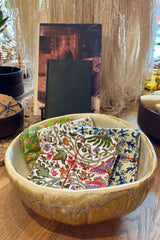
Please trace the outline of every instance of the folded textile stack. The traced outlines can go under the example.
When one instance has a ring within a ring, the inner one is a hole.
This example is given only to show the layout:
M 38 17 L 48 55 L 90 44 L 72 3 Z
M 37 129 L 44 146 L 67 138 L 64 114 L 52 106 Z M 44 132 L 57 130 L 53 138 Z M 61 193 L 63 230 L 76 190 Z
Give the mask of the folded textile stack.
M 53 127 L 56 124 L 63 124 L 67 122 L 72 126 L 79 124 L 83 126 L 87 125 L 88 126 L 93 126 L 93 123 L 92 118 L 88 117 L 89 118 L 84 118 L 73 121 L 70 121 L 68 117 L 61 117 L 53 120 L 50 120 L 44 123 L 36 125 L 37 126 L 27 128 L 21 133 L 20 138 L 21 145 L 26 164 L 29 170 L 32 170 L 33 166 L 34 168 L 35 163 L 41 152 L 40 146 L 39 143 L 39 139 L 37 135 L 37 132 L 41 129 L 45 129 L 49 129 L 49 127 Z M 47 130 L 47 134 L 48 134 L 48 130 Z
M 63 126 L 65 126 L 65 124 L 68 130 L 69 131 L 74 130 L 74 127 L 79 125 L 84 126 L 93 127 L 93 122 L 91 117 L 86 117 L 88 118 L 83 118 L 72 121 L 66 122 Z M 51 141 L 50 138 L 51 132 L 52 134 L 53 129 L 55 126 L 51 126 L 46 128 L 41 129 L 38 133 L 37 137 L 41 136 L 39 143 L 40 146 L 44 146 L 42 145 L 47 141 Z M 57 122 L 56 126 L 60 125 L 59 126 L 60 128 L 62 125 L 62 123 Z
M 91 117 L 71 121 L 65 118 L 60 118 L 51 123 L 50 121 L 44 124 L 38 125 L 34 128 L 29 128 L 22 133 L 20 138 L 23 149 L 23 153 L 25 158 L 26 164 L 30 171 L 28 178 L 32 182 L 43 186 L 55 188 L 60 188 L 76 190 L 94 188 L 99 188 L 133 182 L 137 179 L 138 166 L 140 147 L 140 131 L 136 129 L 118 128 L 110 128 L 106 129 L 94 127 L 94 125 Z M 28 155 L 32 155 L 32 158 L 28 159 Z
M 44 130 L 38 131 L 38 136 L 40 140 L 41 148 L 42 153 L 37 160 L 35 166 L 30 174 L 29 173 L 28 179 L 37 184 L 49 187 L 60 188 L 65 188 L 74 190 L 94 188 L 104 187 L 108 186 L 109 182 L 109 178 L 114 165 L 115 160 L 117 156 L 117 142 L 111 137 L 84 135 L 77 133 L 72 133 L 72 129 L 69 124 L 65 124 L 61 125 L 58 124 L 53 127 L 45 130 L 45 135 Z M 48 130 L 49 136 L 46 140 L 46 132 Z
M 26 163 L 26 164 L 30 171 L 33 167 L 35 163 L 35 162 L 40 154 L 40 149 L 39 140 L 37 136 L 37 134 L 38 130 L 49 127 L 49 126 L 53 126 L 57 123 L 61 123 L 62 124 L 69 121 L 69 119 L 65 117 L 63 117 L 61 118 L 56 119 L 53 121 L 48 121 L 48 122 L 37 125 L 34 127 L 30 127 L 26 129 L 21 133 L 20 137 L 20 141 L 22 148 L 23 153 Z
M 75 130 L 78 131 L 82 134 L 101 135 L 103 132 L 103 136 L 107 136 L 105 137 L 112 136 L 116 140 L 119 145 L 119 150 L 117 159 L 113 169 L 109 184 L 110 185 L 117 185 L 125 183 L 133 182 L 137 179 L 138 165 L 139 156 L 140 148 L 140 133 L 138 129 L 133 129 L 115 128 L 111 128 L 107 129 L 92 127 L 88 127 L 80 126 L 75 127 Z

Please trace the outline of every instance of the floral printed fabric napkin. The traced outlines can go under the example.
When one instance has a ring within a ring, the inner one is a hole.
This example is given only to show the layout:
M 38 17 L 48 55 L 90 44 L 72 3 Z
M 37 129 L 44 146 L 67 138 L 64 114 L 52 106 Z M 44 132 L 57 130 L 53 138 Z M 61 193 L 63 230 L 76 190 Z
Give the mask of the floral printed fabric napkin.
M 71 132 L 70 127 L 65 124 L 61 125 L 56 124 L 50 131 L 49 137 L 46 142 L 44 139 L 46 136 L 46 131 L 43 136 L 44 131 L 39 131 L 38 134 L 41 144 L 42 142 L 41 154 L 37 160 L 34 168 L 27 179 L 37 184 L 49 187 L 70 189 L 75 190 L 104 187 L 108 186 L 109 178 L 111 174 L 117 154 L 117 142 L 111 137 L 84 135 Z
M 52 127 L 56 124 L 63 124 L 68 122 L 72 126 L 76 126 L 74 125 L 80 124 L 83 126 L 89 125 L 87 126 L 93 126 L 93 122 L 91 117 L 82 118 L 77 120 L 71 121 L 70 120 L 68 117 L 61 117 L 53 120 L 50 120 L 44 123 L 36 125 L 35 127 L 30 127 L 26 129 L 21 133 L 20 137 L 20 141 L 22 148 L 22 149 L 26 164 L 29 170 L 33 170 L 32 169 L 36 161 L 40 154 L 40 149 L 39 140 L 37 136 L 37 132 L 41 129 L 45 129 L 51 127 Z
M 140 132 L 138 129 L 116 128 L 111 128 L 107 129 L 99 128 L 94 127 L 90 128 L 82 126 L 78 126 L 74 129 L 82 134 L 102 135 L 103 132 L 103 136 L 113 136 L 119 145 L 119 151 L 117 159 L 113 169 L 112 174 L 110 178 L 109 185 L 116 185 L 133 182 L 137 179 L 138 165 L 139 156 L 140 148 Z
M 87 118 L 82 118 L 75 120 L 70 121 L 62 124 L 65 124 L 67 127 L 68 131 L 74 130 L 74 127 L 80 125 L 82 126 L 93 127 L 93 121 L 91 117 L 85 117 Z M 55 126 L 56 125 L 45 128 L 39 130 L 38 133 L 39 136 L 44 136 L 42 137 L 41 138 L 39 143 L 40 145 L 40 147 L 44 145 L 43 144 L 47 141 L 51 141 L 50 138 L 51 132 L 52 134 L 53 129 Z M 60 127 L 63 125 L 60 123 L 55 124 Z
M 78 125 L 85 126 L 89 126 L 93 127 L 94 126 L 92 117 L 88 117 L 90 116 L 87 117 L 74 120 L 72 120 L 69 122 L 70 126 L 74 126 L 73 127 Z M 67 122 L 66 124 L 68 124 Z
M 40 151 L 39 140 L 37 136 L 38 129 L 39 130 L 50 126 L 54 126 L 56 123 L 60 123 L 62 124 L 69 121 L 69 119 L 65 117 L 61 117 L 54 120 L 50 121 L 37 125 L 34 127 L 30 127 L 26 129 L 21 133 L 20 137 L 20 141 L 22 148 L 22 149 L 26 164 L 30 171 L 32 169 L 34 165 L 36 160 L 40 154 Z

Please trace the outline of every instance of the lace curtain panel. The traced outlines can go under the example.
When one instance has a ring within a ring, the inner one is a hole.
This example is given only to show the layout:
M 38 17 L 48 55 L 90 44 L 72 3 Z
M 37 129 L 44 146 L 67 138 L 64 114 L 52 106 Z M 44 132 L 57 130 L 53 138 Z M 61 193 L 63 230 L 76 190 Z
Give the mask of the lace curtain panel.
M 101 84 L 101 93 L 100 97 L 101 101 L 101 109 L 107 113 L 114 115 L 119 115 L 129 104 L 138 100 L 143 90 L 145 81 L 145 77 L 152 63 L 152 57 L 155 26 L 155 13 L 154 0 L 80 0 L 26 0 L 9 0 L 10 13 L 14 23 L 14 29 L 17 42 L 17 48 L 21 53 L 22 56 L 28 59 L 32 62 L 33 69 L 32 70 L 34 73 L 36 40 L 38 32 L 39 23 L 102 23 L 102 55 Z

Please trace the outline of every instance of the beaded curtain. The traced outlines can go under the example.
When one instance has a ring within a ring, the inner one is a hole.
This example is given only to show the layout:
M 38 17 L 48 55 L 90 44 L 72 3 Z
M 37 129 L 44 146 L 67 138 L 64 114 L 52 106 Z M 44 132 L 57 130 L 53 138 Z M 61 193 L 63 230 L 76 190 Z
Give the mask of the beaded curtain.
M 14 23 L 14 28 L 17 41 L 17 47 L 23 57 L 30 59 L 31 60 L 34 72 L 35 58 L 36 38 L 40 22 L 43 23 L 102 23 L 102 55 L 101 84 L 101 93 L 100 97 L 101 101 L 101 109 L 107 113 L 114 115 L 118 115 L 132 102 L 137 101 L 143 90 L 145 81 L 145 77 L 152 61 L 154 24 L 154 0 L 40 0 L 9 0 L 10 13 Z

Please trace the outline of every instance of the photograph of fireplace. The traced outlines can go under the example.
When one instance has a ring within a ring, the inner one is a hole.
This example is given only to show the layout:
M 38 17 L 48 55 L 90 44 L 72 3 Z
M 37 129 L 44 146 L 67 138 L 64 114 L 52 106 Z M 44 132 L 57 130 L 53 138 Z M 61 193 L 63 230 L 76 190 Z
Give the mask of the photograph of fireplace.
M 47 24 L 41 23 L 39 31 L 39 51 L 38 62 L 39 60 L 38 69 L 38 82 L 36 91 L 38 91 L 35 101 L 37 104 L 37 112 L 40 113 L 39 108 L 45 106 L 46 92 L 46 84 L 47 62 L 48 59 L 61 60 L 83 60 L 92 61 L 93 68 L 92 73 L 92 78 L 91 101 L 91 105 L 92 109 L 95 109 L 95 112 L 99 112 L 100 106 L 100 83 L 101 61 L 101 48 L 102 28 L 101 24 Z

